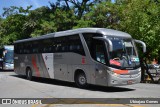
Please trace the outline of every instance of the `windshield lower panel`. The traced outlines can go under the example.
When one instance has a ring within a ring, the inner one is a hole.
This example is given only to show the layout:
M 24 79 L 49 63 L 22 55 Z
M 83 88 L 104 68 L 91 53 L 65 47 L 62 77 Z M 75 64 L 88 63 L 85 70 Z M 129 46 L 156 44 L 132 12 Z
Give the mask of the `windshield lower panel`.
M 115 37 L 109 37 L 109 38 L 111 41 L 113 45 L 113 51 L 111 52 L 109 52 L 109 62 L 111 67 L 113 67 L 121 69 L 134 69 L 140 67 L 140 63 L 136 50 L 135 52 L 135 48 L 134 44 L 131 39 L 127 39 Z

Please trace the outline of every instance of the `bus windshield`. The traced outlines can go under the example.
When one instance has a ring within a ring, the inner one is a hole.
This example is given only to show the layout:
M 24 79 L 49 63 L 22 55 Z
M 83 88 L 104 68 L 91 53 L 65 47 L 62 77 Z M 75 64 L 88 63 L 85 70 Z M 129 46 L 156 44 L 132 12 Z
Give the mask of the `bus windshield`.
M 140 65 L 138 56 L 135 50 L 135 48 L 131 39 L 128 39 L 116 37 L 109 37 L 109 38 L 111 41 L 113 45 L 113 51 L 111 52 L 109 52 L 109 61 L 110 65 L 117 68 L 126 69 L 131 69 L 139 67 Z
M 13 63 L 13 50 L 7 50 L 6 55 L 5 53 L 5 58 L 4 58 L 6 63 Z

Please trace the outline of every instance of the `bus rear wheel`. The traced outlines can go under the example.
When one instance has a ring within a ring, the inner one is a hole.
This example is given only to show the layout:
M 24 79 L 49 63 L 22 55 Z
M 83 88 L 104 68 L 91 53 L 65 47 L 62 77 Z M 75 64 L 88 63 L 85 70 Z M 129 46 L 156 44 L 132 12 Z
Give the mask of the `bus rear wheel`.
M 30 68 L 29 67 L 26 71 L 26 74 L 27 80 L 32 80 L 32 72 Z
M 85 74 L 83 73 L 78 73 L 75 78 L 75 82 L 78 87 L 81 88 L 86 88 L 87 86 L 87 79 Z

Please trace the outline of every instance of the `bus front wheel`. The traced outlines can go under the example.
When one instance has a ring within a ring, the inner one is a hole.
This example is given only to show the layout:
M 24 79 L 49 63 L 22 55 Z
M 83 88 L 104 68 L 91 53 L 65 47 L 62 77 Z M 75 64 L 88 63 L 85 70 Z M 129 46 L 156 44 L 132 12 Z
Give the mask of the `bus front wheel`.
M 27 80 L 32 80 L 32 72 L 30 68 L 29 67 L 26 71 L 26 74 Z
M 75 79 L 75 81 L 76 85 L 80 88 L 86 88 L 87 86 L 87 79 L 85 74 L 81 72 L 79 73 L 77 73 Z

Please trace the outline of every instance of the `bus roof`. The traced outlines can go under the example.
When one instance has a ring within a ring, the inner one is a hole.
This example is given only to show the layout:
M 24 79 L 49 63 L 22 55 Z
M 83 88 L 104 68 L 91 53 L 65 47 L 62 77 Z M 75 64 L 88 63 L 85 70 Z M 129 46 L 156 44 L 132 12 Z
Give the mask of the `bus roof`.
M 59 37 L 64 36 L 72 35 L 80 33 L 97 33 L 102 34 L 106 36 L 114 36 L 127 38 L 131 38 L 131 34 L 130 36 L 129 34 L 124 32 L 111 29 L 101 28 L 78 28 L 80 29 L 76 29 L 63 31 L 52 33 L 51 33 L 44 35 L 36 37 L 25 39 L 16 41 L 13 43 L 17 43 L 31 41 L 43 39 L 55 37 Z
M 14 46 L 12 45 L 5 45 L 2 47 L 6 50 L 14 50 Z

